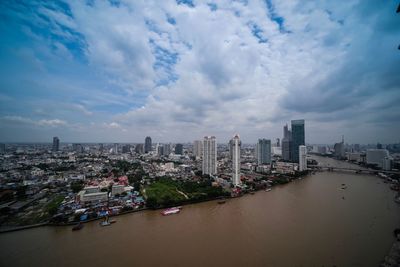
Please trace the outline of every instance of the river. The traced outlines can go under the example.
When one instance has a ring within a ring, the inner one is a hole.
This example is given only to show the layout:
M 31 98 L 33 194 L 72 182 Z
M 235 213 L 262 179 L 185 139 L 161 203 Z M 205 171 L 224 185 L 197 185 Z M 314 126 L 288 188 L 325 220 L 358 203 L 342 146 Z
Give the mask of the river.
M 255 194 L 229 200 L 221 206 L 215 201 L 185 206 L 181 213 L 165 217 L 160 215 L 160 211 L 145 211 L 116 217 L 117 222 L 109 227 L 100 227 L 97 222 L 88 223 L 81 231 L 72 232 L 70 227 L 43 227 L 8 233 L 0 234 L 0 266 L 141 266 L 377 266 L 389 250 L 394 239 L 392 232 L 400 223 L 400 206 L 393 201 L 394 192 L 378 178 L 372 175 L 331 172 L 320 172 L 289 184 L 275 187 L 270 192 L 260 191 Z M 346 190 L 341 189 L 342 182 L 348 186 Z

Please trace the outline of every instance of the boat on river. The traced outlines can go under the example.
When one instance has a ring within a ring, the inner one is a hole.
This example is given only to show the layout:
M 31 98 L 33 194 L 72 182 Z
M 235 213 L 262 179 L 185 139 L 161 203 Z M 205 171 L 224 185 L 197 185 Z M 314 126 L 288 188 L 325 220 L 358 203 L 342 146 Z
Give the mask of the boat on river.
M 174 208 L 169 208 L 162 211 L 161 214 L 165 216 L 168 215 L 170 215 L 178 213 L 181 211 L 181 207 L 172 207 Z
M 109 220 L 109 218 L 107 215 L 104 220 L 105 221 L 100 222 L 100 226 L 109 226 L 114 223 L 116 223 L 116 220 Z
M 269 192 L 273 189 L 269 188 L 268 188 L 264 191 Z

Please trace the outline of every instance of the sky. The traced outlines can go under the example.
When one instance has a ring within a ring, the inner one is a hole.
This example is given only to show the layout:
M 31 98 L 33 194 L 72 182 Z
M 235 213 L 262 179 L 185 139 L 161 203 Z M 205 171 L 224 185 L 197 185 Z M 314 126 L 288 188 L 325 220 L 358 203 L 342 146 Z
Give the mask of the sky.
M 53 136 L 58 136 L 62 142 L 143 142 L 146 135 L 152 136 L 153 142 L 190 142 L 206 135 L 216 135 L 218 142 L 226 142 L 237 132 L 244 143 L 256 142 L 257 138 L 281 139 L 284 125 L 295 119 L 306 119 L 306 143 L 327 144 L 340 141 L 343 134 L 347 143 L 392 143 L 400 141 L 400 16 L 395 12 L 399 1 L 327 0 L 204 1 L 200 0 L 154 1 L 142 0 L 110 1 L 24 1 L 2 0 L 0 6 L 0 142 L 51 142 Z

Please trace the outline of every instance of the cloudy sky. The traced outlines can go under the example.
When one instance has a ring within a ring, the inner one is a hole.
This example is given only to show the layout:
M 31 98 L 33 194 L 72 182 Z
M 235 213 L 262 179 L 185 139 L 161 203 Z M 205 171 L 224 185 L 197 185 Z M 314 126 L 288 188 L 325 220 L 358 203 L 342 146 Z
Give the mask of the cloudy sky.
M 62 142 L 143 142 L 145 136 L 150 134 L 155 142 L 185 142 L 200 138 L 205 135 L 216 135 L 219 141 L 225 142 L 235 133 L 239 133 L 244 143 L 251 143 L 261 137 L 274 139 L 282 136 L 282 126 L 294 119 L 306 119 L 306 143 L 330 143 L 340 140 L 343 133 L 348 143 L 400 142 L 400 14 L 396 14 L 398 1 L 358 0 L 334 1 L 330 0 L 310 1 L 295 0 L 237 1 L 212 0 L 174 1 L 30 1 L 0 0 L 0 142 L 50 142 L 53 136 L 59 136 Z

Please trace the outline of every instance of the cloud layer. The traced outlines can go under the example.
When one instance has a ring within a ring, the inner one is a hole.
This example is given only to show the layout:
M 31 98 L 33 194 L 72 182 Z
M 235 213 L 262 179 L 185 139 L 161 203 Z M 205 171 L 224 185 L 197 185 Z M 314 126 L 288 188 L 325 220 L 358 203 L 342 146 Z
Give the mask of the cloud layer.
M 216 135 L 220 141 L 226 141 L 237 131 L 245 143 L 255 142 L 257 138 L 281 138 L 283 125 L 293 119 L 304 118 L 306 122 L 306 141 L 310 143 L 329 143 L 339 139 L 343 133 L 351 143 L 386 142 L 398 142 L 400 130 L 400 53 L 397 49 L 400 33 L 400 16 L 395 13 L 397 1 L 373 2 L 351 0 L 341 3 L 329 1 L 267 1 L 100 1 L 37 2 L 19 3 L 4 0 L 0 5 L 0 30 L 4 40 L 0 45 L 0 126 L 6 130 L 0 132 L 0 141 L 47 141 L 57 134 L 62 141 L 91 142 L 141 142 L 148 134 L 156 141 L 185 142 L 200 138 L 204 135 Z

